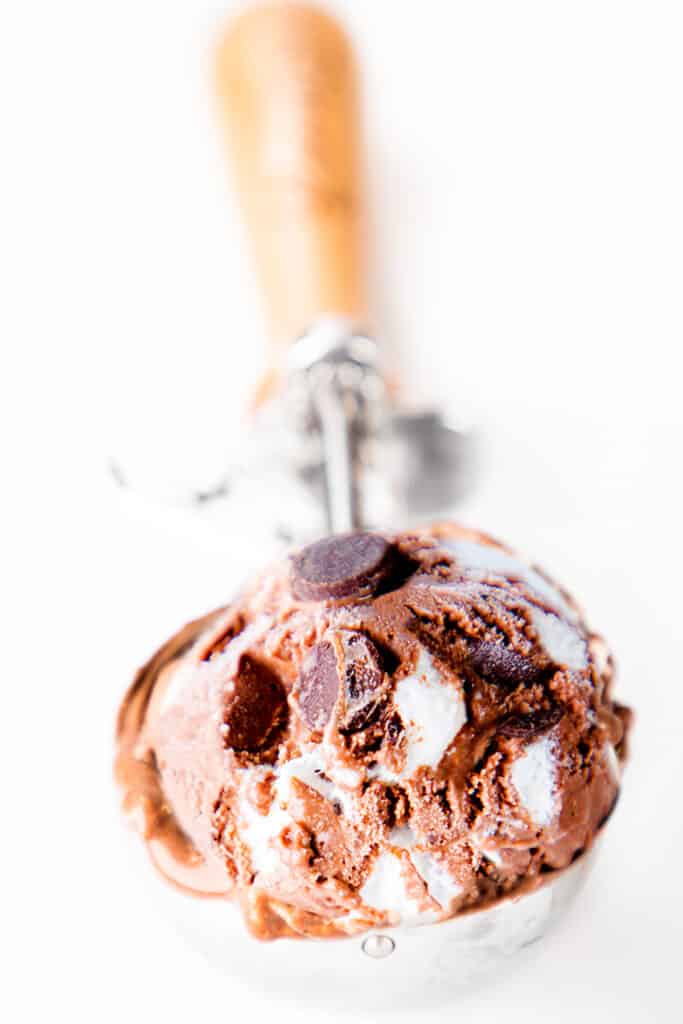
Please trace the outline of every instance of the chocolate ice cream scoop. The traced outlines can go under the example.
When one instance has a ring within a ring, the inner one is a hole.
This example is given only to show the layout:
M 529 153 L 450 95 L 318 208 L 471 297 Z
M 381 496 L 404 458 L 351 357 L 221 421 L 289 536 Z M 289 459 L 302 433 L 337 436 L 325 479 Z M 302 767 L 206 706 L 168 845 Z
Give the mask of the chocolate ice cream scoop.
M 378 927 L 437 922 L 542 885 L 589 847 L 616 803 L 630 712 L 612 700 L 612 664 L 602 640 L 588 630 L 574 601 L 542 573 L 490 538 L 449 523 L 408 533 L 364 533 L 325 539 L 266 571 L 229 606 L 187 627 L 141 670 L 121 707 L 116 774 L 155 862 L 170 880 L 193 892 L 229 897 L 240 903 L 251 931 L 259 937 L 347 935 Z

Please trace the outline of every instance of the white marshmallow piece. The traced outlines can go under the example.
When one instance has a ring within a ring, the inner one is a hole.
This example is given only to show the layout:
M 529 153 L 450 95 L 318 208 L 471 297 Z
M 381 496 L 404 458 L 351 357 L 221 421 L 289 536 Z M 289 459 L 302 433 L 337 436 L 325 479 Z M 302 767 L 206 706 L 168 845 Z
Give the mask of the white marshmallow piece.
M 451 682 L 444 681 L 436 669 L 428 652 L 422 649 L 414 673 L 400 680 L 396 686 L 394 701 L 403 721 L 407 736 L 407 762 L 401 777 L 407 778 L 420 766 L 437 767 L 448 746 L 467 720 L 467 712 L 463 693 Z
M 239 804 L 240 826 L 240 835 L 249 848 L 252 867 L 255 872 L 268 875 L 276 872 L 279 866 L 279 857 L 272 842 L 292 820 L 280 805 L 277 796 L 272 802 L 267 815 L 261 815 L 243 795 Z
M 241 833 L 250 850 L 252 865 L 255 871 L 270 874 L 277 870 L 279 860 L 272 842 L 292 820 L 287 810 L 291 780 L 297 779 L 317 792 L 331 802 L 339 801 L 345 814 L 350 817 L 354 814 L 353 799 L 349 793 L 339 788 L 327 778 L 323 778 L 324 761 L 316 750 L 289 761 L 273 771 L 276 777 L 272 803 L 267 815 L 261 815 L 243 794 L 240 800 Z M 246 769 L 242 786 L 243 791 L 253 778 L 253 773 L 261 769 Z
M 425 883 L 430 896 L 444 909 L 448 909 L 452 900 L 462 892 L 462 888 L 452 877 L 443 864 L 430 853 L 416 850 L 415 846 L 417 841 L 415 834 L 409 825 L 405 825 L 393 829 L 389 835 L 389 841 L 392 845 L 408 850 L 413 865 L 418 873 Z
M 463 570 L 481 577 L 498 576 L 506 579 L 522 581 L 551 607 L 572 621 L 576 620 L 577 616 L 560 592 L 539 573 L 513 556 L 495 546 L 480 544 L 470 541 L 455 541 L 443 539 L 440 543 L 455 555 Z
M 297 779 L 317 792 L 331 802 L 339 801 L 346 815 L 351 815 L 353 808 L 353 802 L 350 794 L 336 785 L 328 778 L 322 777 L 326 770 L 325 763 L 321 754 L 317 750 L 304 754 L 281 765 L 277 772 L 278 777 L 275 788 L 277 799 L 286 804 L 289 792 L 289 786 L 291 779 Z
M 543 647 L 550 658 L 558 665 L 575 670 L 581 670 L 588 667 L 588 654 L 586 644 L 574 626 L 552 613 L 545 612 L 533 606 L 531 610 L 532 622 Z
M 502 865 L 502 857 L 499 851 L 494 849 L 482 849 L 483 856 L 495 865 L 499 867 Z
M 409 925 L 432 923 L 435 919 L 435 913 L 421 910 L 418 905 L 407 893 L 399 856 L 390 851 L 385 851 L 376 858 L 369 876 L 360 892 L 361 899 L 368 906 L 378 910 L 390 913 L 396 921 Z
M 604 756 L 610 777 L 614 783 L 619 784 L 621 777 L 621 766 L 614 746 L 611 742 L 607 742 L 604 751 Z
M 511 779 L 521 802 L 534 822 L 539 826 L 549 825 L 555 815 L 557 802 L 555 782 L 555 759 L 553 753 L 553 741 L 551 735 L 547 735 L 528 746 L 522 755 L 513 762 L 511 770 Z
M 426 884 L 430 896 L 445 910 L 449 908 L 452 900 L 462 892 L 462 887 L 450 874 L 444 865 L 430 853 L 413 850 L 410 855 L 416 869 Z
M 393 828 L 388 837 L 389 843 L 400 848 L 411 850 L 416 844 L 416 839 L 415 834 L 409 825 L 405 825 Z

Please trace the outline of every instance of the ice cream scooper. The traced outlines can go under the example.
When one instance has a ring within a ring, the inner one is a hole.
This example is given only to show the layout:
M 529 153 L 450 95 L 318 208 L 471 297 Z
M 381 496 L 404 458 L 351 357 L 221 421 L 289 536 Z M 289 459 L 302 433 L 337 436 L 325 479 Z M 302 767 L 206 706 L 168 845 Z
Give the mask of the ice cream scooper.
M 456 428 L 454 418 L 430 409 L 414 412 L 401 408 L 381 366 L 386 356 L 365 329 L 367 308 L 363 263 L 362 182 L 357 87 L 352 49 L 338 24 L 318 9 L 297 3 L 251 7 L 228 26 L 217 51 L 217 80 L 221 114 L 233 160 L 236 183 L 267 308 L 271 337 L 271 365 L 235 459 L 214 485 L 193 494 L 202 504 L 214 498 L 237 500 L 246 487 L 245 505 L 271 508 L 276 532 L 289 542 L 328 532 L 344 532 L 366 525 L 407 525 L 449 511 L 467 482 L 468 434 Z
M 512 956 L 546 932 L 569 906 L 591 862 L 593 845 L 617 801 L 631 713 L 612 699 L 613 666 L 607 646 L 587 625 L 571 596 L 505 546 L 452 522 L 417 530 L 366 531 L 324 538 L 271 565 L 222 608 L 180 630 L 137 674 L 121 706 L 117 731 L 117 779 L 124 792 L 124 807 L 145 840 L 152 862 L 176 887 L 214 900 L 172 903 L 178 926 L 219 966 L 273 992 L 350 1010 L 442 1001 L 485 972 L 499 973 Z M 288 480 L 318 488 L 327 511 L 330 532 L 439 511 L 462 484 L 463 439 L 443 419 L 396 415 L 375 344 L 359 326 L 366 319 L 361 267 L 356 100 L 349 46 L 333 21 L 306 6 L 253 9 L 232 25 L 219 52 L 219 94 L 237 168 L 237 181 L 269 306 L 276 372 L 270 374 L 255 416 L 255 437 L 243 475 L 273 466 L 263 477 L 271 506 L 282 509 Z M 392 513 L 374 501 L 372 481 L 382 475 L 391 482 Z M 291 534 L 321 529 L 308 511 L 290 518 Z M 226 910 L 225 899 L 239 904 L 250 933 Z

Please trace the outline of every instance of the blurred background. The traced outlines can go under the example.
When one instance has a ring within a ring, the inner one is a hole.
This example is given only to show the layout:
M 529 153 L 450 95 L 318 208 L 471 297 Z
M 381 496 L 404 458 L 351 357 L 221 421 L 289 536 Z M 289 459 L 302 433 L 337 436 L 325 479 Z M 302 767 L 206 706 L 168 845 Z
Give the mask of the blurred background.
M 683 904 L 674 876 L 683 840 L 678 787 L 683 701 L 678 653 L 682 442 L 683 84 L 683 11 L 677 2 L 463 3 L 338 0 L 323 5 L 342 16 L 357 48 L 363 83 L 374 326 L 414 399 L 441 399 L 476 419 L 484 439 L 478 486 L 454 513 L 525 550 L 574 591 L 615 648 L 621 671 L 618 697 L 639 711 L 633 757 L 620 807 L 585 898 L 534 965 L 461 1005 L 482 1020 L 529 1020 L 529 1004 L 556 1018 L 674 1021 Z M 0 207 L 4 550 L 8 710 L 2 752 L 10 879 L 9 909 L 22 1020 L 54 1010 L 75 1020 L 140 1020 L 154 1013 L 172 1020 L 247 1005 L 256 1020 L 272 1011 L 266 995 L 247 997 L 231 979 L 211 974 L 127 884 L 125 843 L 110 779 L 112 721 L 116 704 L 135 667 L 181 622 L 223 602 L 260 555 L 227 530 L 124 497 L 111 483 L 106 460 L 136 456 L 170 479 L 219 464 L 265 362 L 265 326 L 217 122 L 211 75 L 212 43 L 232 2 L 125 0 L 8 4 L 0 15 L 0 84 L 4 145 Z

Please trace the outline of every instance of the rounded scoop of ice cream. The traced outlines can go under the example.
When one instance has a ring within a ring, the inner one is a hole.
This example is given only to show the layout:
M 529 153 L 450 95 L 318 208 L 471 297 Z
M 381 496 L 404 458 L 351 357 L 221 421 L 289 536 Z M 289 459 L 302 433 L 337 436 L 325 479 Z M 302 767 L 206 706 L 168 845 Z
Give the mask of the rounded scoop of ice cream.
M 321 540 L 266 571 L 231 604 L 182 630 L 142 669 L 126 697 L 119 718 L 117 772 L 129 811 L 135 816 L 157 866 L 175 883 L 195 892 L 236 898 L 257 937 L 348 935 L 379 927 L 433 923 L 540 886 L 589 847 L 616 802 L 630 713 L 612 699 L 613 667 L 606 646 L 587 626 L 571 596 L 500 543 L 450 523 L 417 531 L 391 535 L 360 533 Z

